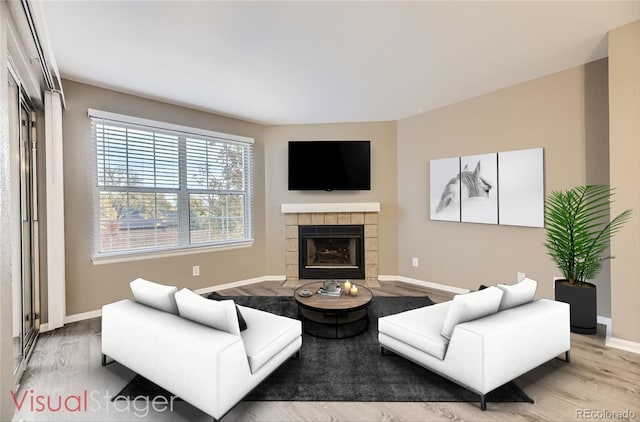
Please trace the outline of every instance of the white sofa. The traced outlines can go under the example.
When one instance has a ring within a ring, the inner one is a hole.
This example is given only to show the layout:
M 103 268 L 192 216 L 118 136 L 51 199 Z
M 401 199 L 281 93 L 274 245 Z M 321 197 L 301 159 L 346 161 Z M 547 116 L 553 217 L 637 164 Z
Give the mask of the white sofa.
M 533 300 L 535 293 L 535 280 L 526 279 L 516 285 L 492 287 L 479 291 L 456 296 L 450 301 L 379 318 L 378 325 L 381 354 L 386 349 L 414 362 L 480 395 L 481 410 L 486 410 L 485 394 L 563 353 L 569 363 L 570 339 L 569 306 L 565 303 L 545 299 Z
M 285 361 L 298 353 L 302 343 L 302 331 L 300 321 L 247 307 L 238 306 L 248 328 L 240 332 L 234 301 L 212 301 L 191 292 L 138 279 L 131 283 L 137 301 L 125 300 L 102 306 L 102 344 L 103 366 L 107 356 L 157 384 L 218 420 L 236 405 L 247 394 Z

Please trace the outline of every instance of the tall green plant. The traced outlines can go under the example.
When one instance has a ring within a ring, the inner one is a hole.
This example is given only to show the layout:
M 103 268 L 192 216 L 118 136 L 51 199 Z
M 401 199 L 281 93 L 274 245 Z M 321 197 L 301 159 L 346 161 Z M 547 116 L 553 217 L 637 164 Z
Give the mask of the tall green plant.
M 600 270 L 604 261 L 613 257 L 605 254 L 611 238 L 631 216 L 631 209 L 626 210 L 614 218 L 609 219 L 611 199 L 614 193 L 611 187 L 603 185 L 588 185 L 575 187 L 565 191 L 555 191 L 548 195 L 545 201 L 546 247 L 549 255 L 570 283 L 582 283 L 588 279 L 593 279 Z

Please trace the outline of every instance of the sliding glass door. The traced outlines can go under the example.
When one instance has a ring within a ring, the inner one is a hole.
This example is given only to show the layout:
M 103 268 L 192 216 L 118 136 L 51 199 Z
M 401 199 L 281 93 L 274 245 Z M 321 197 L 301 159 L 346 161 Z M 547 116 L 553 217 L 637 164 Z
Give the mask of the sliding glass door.
M 14 175 L 19 184 L 19 189 L 13 189 L 13 192 L 19 193 L 19 229 L 20 257 L 13 262 L 19 267 L 13 273 L 13 307 L 14 371 L 21 370 L 21 365 L 28 356 L 34 343 L 39 327 L 39 243 L 38 212 L 37 142 L 35 126 L 35 113 L 28 99 L 24 94 L 18 82 L 9 73 L 9 115 L 10 137 L 13 151 L 20 151 L 14 157 L 19 160 L 17 166 L 12 166 L 18 174 Z

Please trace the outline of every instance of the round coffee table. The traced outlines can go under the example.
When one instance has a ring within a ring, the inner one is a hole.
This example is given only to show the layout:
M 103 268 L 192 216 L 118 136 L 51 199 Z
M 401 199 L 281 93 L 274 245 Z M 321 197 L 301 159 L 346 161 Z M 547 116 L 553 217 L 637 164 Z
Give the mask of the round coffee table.
M 353 297 L 344 293 L 338 297 L 317 294 L 318 289 L 323 286 L 323 280 L 303 285 L 294 292 L 294 297 L 298 305 L 298 313 L 303 324 L 303 330 L 307 333 L 316 337 L 329 338 L 346 338 L 356 336 L 366 331 L 369 324 L 368 313 L 367 309 L 373 297 L 372 292 L 364 286 L 356 285 L 358 289 L 358 295 Z M 300 297 L 300 292 L 306 289 L 314 294 L 309 297 Z

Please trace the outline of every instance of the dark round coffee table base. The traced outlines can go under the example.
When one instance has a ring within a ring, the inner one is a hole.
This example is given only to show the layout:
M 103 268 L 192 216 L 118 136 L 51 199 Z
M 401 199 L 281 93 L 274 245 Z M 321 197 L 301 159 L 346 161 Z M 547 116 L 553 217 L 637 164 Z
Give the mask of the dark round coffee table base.
M 304 332 L 315 337 L 333 339 L 341 339 L 354 337 L 368 330 L 369 320 L 367 308 L 354 311 L 335 311 L 325 312 L 299 308 L 299 313 L 302 323 Z
M 344 293 L 339 297 L 328 296 L 317 293 L 324 283 L 322 280 L 301 285 L 294 293 L 294 298 L 298 305 L 298 314 L 302 322 L 304 332 L 313 336 L 332 339 L 354 337 L 366 331 L 369 325 L 369 318 L 367 309 L 373 297 L 372 292 L 363 285 L 351 284 L 359 289 L 358 295 L 349 295 Z M 301 296 L 301 293 L 306 290 L 315 293 L 310 296 Z

